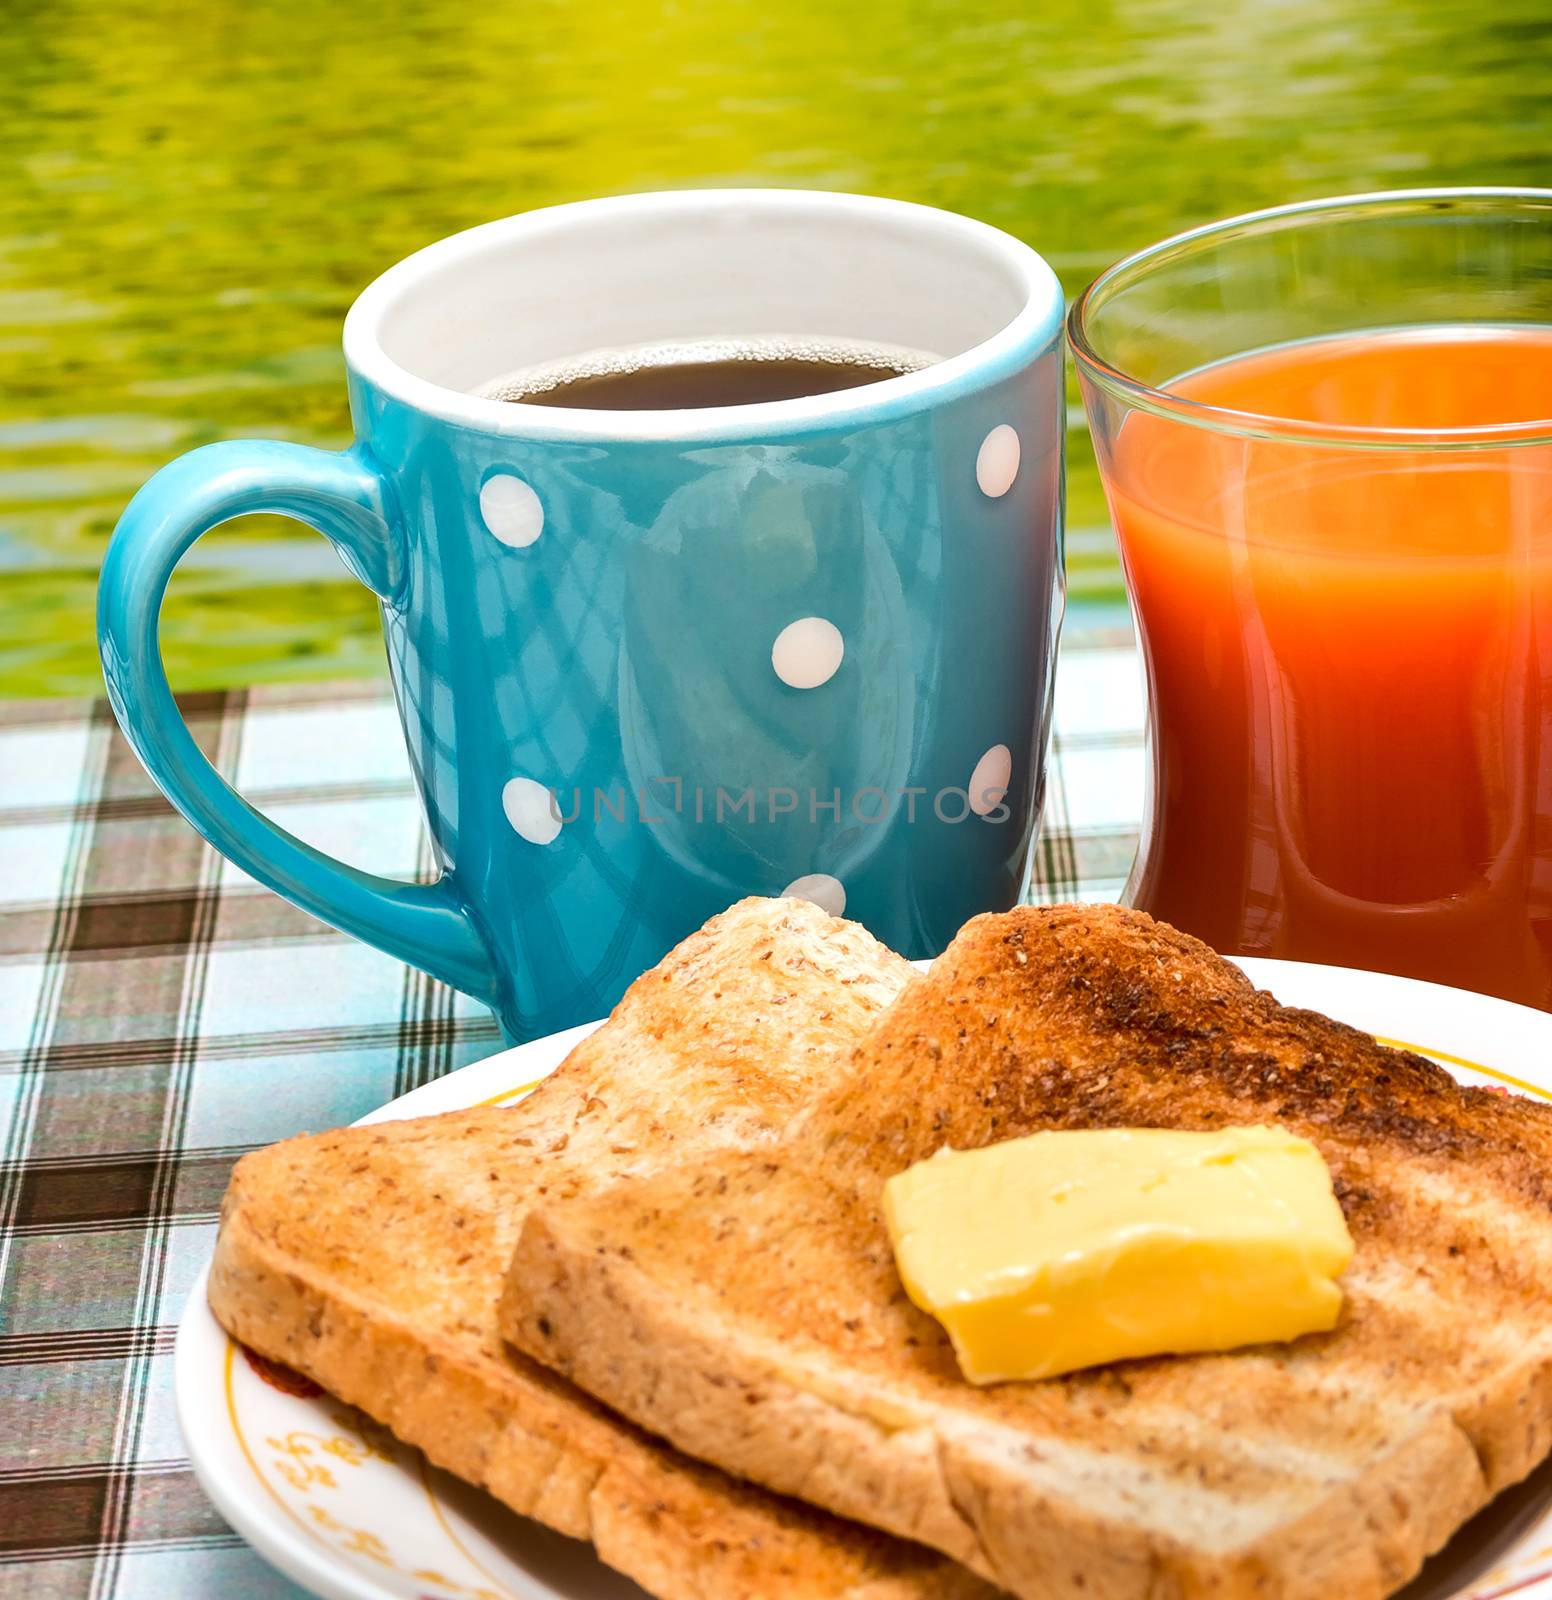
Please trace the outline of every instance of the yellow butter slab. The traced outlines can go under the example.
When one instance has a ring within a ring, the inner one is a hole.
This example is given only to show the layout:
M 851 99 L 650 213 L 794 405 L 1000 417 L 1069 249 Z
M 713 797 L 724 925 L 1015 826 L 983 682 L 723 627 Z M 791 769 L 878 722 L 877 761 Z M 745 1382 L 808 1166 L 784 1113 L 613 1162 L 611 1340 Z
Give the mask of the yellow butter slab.
M 976 1384 L 1040 1378 L 1127 1357 L 1224 1350 L 1331 1329 L 1343 1301 L 1336 1281 L 1354 1248 L 1323 1158 L 1312 1144 L 1277 1127 L 1243 1127 L 1200 1133 L 1145 1129 L 1046 1132 L 963 1153 L 946 1149 L 888 1180 L 883 1205 L 899 1271 L 911 1300 L 945 1326 L 965 1377 Z

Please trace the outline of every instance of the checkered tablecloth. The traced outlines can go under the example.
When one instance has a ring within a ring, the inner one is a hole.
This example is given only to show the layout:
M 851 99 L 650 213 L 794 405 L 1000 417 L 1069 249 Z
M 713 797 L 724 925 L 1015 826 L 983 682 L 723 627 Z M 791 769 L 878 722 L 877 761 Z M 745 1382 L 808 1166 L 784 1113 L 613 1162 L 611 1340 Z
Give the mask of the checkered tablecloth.
M 242 1152 L 300 1131 L 347 1123 L 389 1099 L 499 1048 L 496 1026 L 477 1005 L 284 904 L 212 852 L 162 800 L 117 732 L 105 703 L 38 702 L 0 707 L 0 1568 L 0 1600 L 199 1600 L 294 1596 L 300 1593 L 243 1545 L 202 1496 L 186 1461 L 173 1410 L 172 1351 L 176 1320 L 212 1244 L 219 1203 L 231 1165 Z M 411 877 L 429 866 L 394 708 L 382 684 L 248 689 L 183 698 L 192 729 L 218 769 L 279 823 L 325 850 L 373 871 Z M 1135 653 L 1122 641 L 1081 637 L 1065 646 L 1059 673 L 1055 749 L 1036 873 L 1040 899 L 1114 897 L 1130 865 L 1143 788 L 1142 696 Z

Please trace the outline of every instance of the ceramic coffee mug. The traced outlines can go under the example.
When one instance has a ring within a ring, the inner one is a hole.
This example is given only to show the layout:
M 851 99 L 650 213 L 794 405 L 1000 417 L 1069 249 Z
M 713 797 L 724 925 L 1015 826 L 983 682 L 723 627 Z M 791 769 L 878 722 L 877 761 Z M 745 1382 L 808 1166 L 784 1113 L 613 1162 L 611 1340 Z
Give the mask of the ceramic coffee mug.
M 295 904 L 486 1002 L 512 1041 L 598 1016 L 678 939 L 739 896 L 792 892 L 855 918 L 906 955 L 934 954 L 972 913 L 1007 907 L 1018 896 L 1039 808 L 1061 594 L 1062 292 L 1044 260 L 1013 238 L 963 217 L 883 199 L 777 190 L 637 195 L 552 208 L 482 226 L 423 249 L 371 284 L 346 317 L 344 344 L 356 444 L 340 455 L 280 442 L 230 442 L 199 449 L 160 471 L 126 509 L 103 567 L 98 624 L 108 691 L 128 737 L 171 801 L 220 852 Z M 158 654 L 158 612 L 175 562 L 203 532 L 248 512 L 285 513 L 320 530 L 380 601 L 392 678 L 441 876 L 422 885 L 377 878 L 331 859 L 264 819 L 216 775 L 179 717 Z M 579 352 L 660 340 L 775 336 L 871 341 L 934 353 L 925 369 L 813 398 L 699 410 L 615 412 L 508 403 L 474 394 L 505 372 Z

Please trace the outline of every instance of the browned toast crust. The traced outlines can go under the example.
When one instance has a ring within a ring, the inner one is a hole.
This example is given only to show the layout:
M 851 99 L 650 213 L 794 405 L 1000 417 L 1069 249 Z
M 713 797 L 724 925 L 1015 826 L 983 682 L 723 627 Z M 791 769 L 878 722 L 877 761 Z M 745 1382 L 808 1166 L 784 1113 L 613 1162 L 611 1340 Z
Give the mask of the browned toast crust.
M 294 1139 L 244 1158 L 231 1181 L 211 1275 L 210 1304 L 224 1327 L 261 1354 L 293 1367 L 378 1419 L 441 1466 L 563 1533 L 593 1540 L 602 1558 L 666 1600 L 752 1599 L 779 1594 L 814 1600 L 988 1600 L 985 1585 L 940 1556 L 776 1497 L 677 1455 L 531 1361 L 504 1348 L 494 1321 L 501 1278 L 527 1205 L 542 1193 L 578 1193 L 618 1175 L 715 1149 L 768 1142 L 905 984 L 911 969 L 859 929 L 794 901 L 747 901 L 714 920 L 633 987 L 609 1021 L 519 1107 L 481 1109 Z
M 1552 1448 L 1552 1107 L 1458 1085 L 1438 1067 L 1311 1013 L 1283 1008 L 1197 941 L 1119 908 L 1060 907 L 979 918 L 878 1024 L 832 1092 L 799 1117 L 779 1145 L 632 1180 L 584 1201 L 538 1205 L 521 1234 L 502 1314 L 508 1336 L 683 1449 L 780 1490 L 932 1544 L 1029 1600 L 1154 1600 L 1166 1596 L 1376 1599 L 1396 1589 L 1486 1499 L 1527 1472 Z M 976 1389 L 961 1380 L 942 1330 L 901 1289 L 878 1205 L 884 1179 L 947 1144 L 963 1149 L 1050 1127 L 1155 1126 L 1207 1128 L 1274 1120 L 1312 1139 L 1328 1159 L 1356 1245 L 1343 1319 L 1334 1333 L 1228 1355 L 1135 1361 L 1038 1383 Z

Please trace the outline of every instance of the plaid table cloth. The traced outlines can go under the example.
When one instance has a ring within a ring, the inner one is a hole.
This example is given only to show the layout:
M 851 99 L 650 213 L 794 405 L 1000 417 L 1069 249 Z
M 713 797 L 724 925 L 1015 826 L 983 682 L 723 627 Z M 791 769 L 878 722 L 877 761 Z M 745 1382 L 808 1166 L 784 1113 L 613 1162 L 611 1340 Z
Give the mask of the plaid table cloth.
M 162 800 L 117 731 L 105 702 L 0 705 L 0 1571 L 0 1599 L 269 1600 L 301 1594 L 228 1530 L 193 1480 L 173 1413 L 172 1357 L 176 1320 L 213 1243 L 218 1207 L 233 1161 L 245 1151 L 300 1131 L 347 1123 L 395 1096 L 500 1048 L 496 1025 L 476 1004 L 291 908 L 212 852 Z M 376 872 L 412 877 L 430 866 L 394 708 L 383 683 L 234 690 L 182 698 L 194 734 L 219 770 L 280 824 L 327 851 Z M 1143 793 L 1143 699 L 1137 659 L 1129 640 L 1080 635 L 1062 650 L 1046 817 L 1034 867 L 1037 899 L 1114 898 L 1130 866 Z

